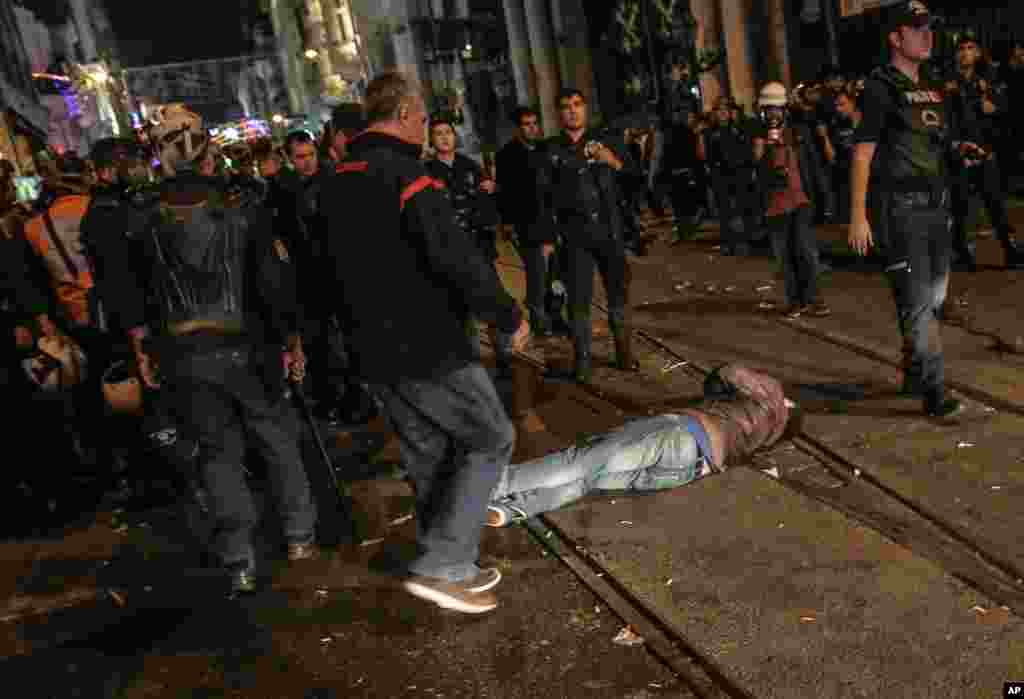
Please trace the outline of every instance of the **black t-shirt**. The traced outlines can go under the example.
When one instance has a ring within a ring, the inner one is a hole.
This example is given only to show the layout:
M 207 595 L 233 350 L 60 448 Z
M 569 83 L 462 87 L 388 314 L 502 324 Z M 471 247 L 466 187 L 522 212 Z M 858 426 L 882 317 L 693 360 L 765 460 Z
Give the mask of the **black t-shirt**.
M 861 97 L 863 118 L 853 138 L 853 143 L 878 143 L 882 138 L 884 130 L 891 115 L 898 107 L 891 88 L 876 80 L 867 80 Z

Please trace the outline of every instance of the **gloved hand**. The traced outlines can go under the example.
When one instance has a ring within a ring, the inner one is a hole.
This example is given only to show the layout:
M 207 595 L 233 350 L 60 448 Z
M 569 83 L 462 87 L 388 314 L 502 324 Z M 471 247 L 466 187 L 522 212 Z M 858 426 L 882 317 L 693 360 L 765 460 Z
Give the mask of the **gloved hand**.
M 711 373 L 705 382 L 705 396 L 709 399 L 697 409 L 718 420 L 724 438 L 725 453 L 722 458 L 723 462 L 730 458 L 744 458 L 761 448 L 769 446 L 778 441 L 785 433 L 790 413 L 781 384 L 771 377 L 738 365 L 727 365 Z

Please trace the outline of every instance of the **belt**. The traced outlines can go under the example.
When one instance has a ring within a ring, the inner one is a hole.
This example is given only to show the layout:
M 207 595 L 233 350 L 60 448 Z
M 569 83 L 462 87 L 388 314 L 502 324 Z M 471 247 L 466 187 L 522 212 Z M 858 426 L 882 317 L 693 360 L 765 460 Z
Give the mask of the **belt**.
M 918 191 L 892 192 L 890 195 L 890 200 L 894 206 L 904 208 L 925 208 L 942 207 L 947 205 L 949 201 L 949 189 L 942 189 L 937 191 Z
M 213 335 L 217 336 L 238 335 L 244 334 L 244 324 L 240 321 L 219 321 L 197 319 L 168 324 L 167 333 L 172 336 Z

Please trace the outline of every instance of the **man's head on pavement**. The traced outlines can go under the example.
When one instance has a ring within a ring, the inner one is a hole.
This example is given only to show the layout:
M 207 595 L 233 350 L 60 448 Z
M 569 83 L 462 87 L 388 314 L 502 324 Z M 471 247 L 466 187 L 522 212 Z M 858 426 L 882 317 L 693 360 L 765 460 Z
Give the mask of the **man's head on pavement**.
M 397 71 L 382 74 L 372 80 L 367 87 L 364 104 L 368 129 L 387 133 L 411 144 L 422 146 L 426 140 L 428 117 L 425 104 L 419 87 L 411 80 Z
M 316 175 L 319 169 L 319 161 L 316 141 L 310 132 L 302 130 L 290 132 L 286 138 L 285 145 L 288 156 L 296 172 L 300 177 L 307 178 Z
M 913 63 L 920 64 L 930 59 L 934 45 L 934 34 L 933 29 L 936 19 L 925 4 L 919 0 L 906 0 L 888 8 L 886 17 L 887 39 L 890 50 L 894 56 Z
M 430 130 L 430 144 L 439 156 L 444 157 L 451 156 L 457 150 L 458 144 L 458 140 L 453 121 L 447 114 L 438 114 L 431 119 Z
M 538 113 L 530 107 L 521 107 L 516 109 L 513 115 L 513 121 L 516 126 L 516 134 L 521 141 L 528 143 L 532 143 L 538 140 L 541 136 L 541 132 Z
M 558 101 L 561 127 L 568 131 L 573 131 L 586 129 L 588 124 L 588 105 L 585 97 L 580 90 L 573 88 L 567 88 L 560 93 Z

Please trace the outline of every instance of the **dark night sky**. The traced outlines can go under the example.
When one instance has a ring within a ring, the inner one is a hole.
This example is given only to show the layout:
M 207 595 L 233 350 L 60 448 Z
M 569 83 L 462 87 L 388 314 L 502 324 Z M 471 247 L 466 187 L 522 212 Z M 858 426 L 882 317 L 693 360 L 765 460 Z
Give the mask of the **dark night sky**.
M 114 30 L 119 39 L 122 63 L 126 66 L 134 66 L 240 55 L 246 51 L 242 17 L 251 3 L 244 0 L 174 0 L 164 3 L 152 3 L 145 0 L 105 0 Z

